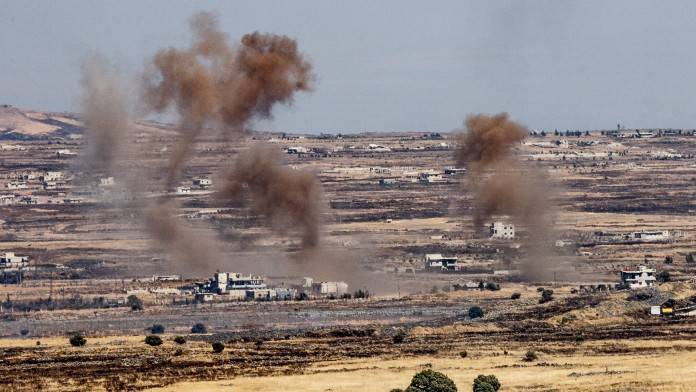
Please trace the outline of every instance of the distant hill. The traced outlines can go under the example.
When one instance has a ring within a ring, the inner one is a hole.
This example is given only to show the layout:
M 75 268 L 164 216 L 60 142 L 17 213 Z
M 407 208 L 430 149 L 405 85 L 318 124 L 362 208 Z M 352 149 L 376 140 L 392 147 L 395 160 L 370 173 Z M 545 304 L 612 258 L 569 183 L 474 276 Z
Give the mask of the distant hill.
M 81 135 L 83 132 L 83 125 L 78 116 L 70 113 L 53 113 L 30 110 L 25 110 L 8 105 L 0 105 L 0 140 L 21 140 L 44 139 L 65 137 L 71 134 L 76 134 Z

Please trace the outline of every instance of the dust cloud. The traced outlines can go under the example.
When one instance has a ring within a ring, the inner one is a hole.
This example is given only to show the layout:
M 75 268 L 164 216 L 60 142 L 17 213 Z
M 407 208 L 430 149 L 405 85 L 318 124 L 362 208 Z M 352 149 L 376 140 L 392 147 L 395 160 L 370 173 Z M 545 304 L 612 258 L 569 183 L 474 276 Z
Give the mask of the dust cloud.
M 549 243 L 553 237 L 551 230 L 553 222 L 552 188 L 546 174 L 538 168 L 523 161 L 513 153 L 514 147 L 522 142 L 528 133 L 527 127 L 509 119 L 507 112 L 494 115 L 480 114 L 469 115 L 465 122 L 466 129 L 457 135 L 458 147 L 455 152 L 455 159 L 458 165 L 468 167 L 466 190 L 473 198 L 473 222 L 475 231 L 482 233 L 486 223 L 492 221 L 494 216 L 507 215 L 518 225 L 524 227 L 526 234 L 523 240 L 528 256 L 523 260 L 522 271 L 527 279 L 540 279 L 548 277 L 548 271 L 552 266 Z

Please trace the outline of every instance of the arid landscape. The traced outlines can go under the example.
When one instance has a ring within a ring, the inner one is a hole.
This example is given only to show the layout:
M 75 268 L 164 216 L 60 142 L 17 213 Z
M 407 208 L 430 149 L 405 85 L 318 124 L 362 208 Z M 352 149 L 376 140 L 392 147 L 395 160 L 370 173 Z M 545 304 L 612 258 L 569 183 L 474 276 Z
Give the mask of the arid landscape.
M 304 0 L 287 4 L 236 2 L 206 12 L 199 3 L 150 1 L 75 7 L 8 2 L 0 18 L 0 92 L 0 391 L 269 391 L 303 392 L 692 391 L 696 382 L 696 143 L 688 63 L 682 29 L 693 29 L 691 7 L 664 7 L 646 19 L 643 8 L 593 2 L 443 2 L 426 9 L 408 3 L 345 4 Z

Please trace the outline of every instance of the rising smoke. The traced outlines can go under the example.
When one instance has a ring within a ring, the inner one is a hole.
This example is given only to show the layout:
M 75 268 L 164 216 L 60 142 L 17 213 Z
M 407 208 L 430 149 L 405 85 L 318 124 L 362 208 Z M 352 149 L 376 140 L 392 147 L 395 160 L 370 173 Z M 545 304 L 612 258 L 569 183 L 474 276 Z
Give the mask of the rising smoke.
M 526 127 L 509 119 L 507 112 L 494 115 L 478 114 L 468 116 L 465 122 L 466 129 L 458 135 L 458 147 L 455 153 L 456 164 L 468 167 L 467 190 L 473 197 L 473 222 L 475 230 L 480 232 L 486 222 L 491 221 L 494 215 L 509 215 L 515 223 L 524 227 L 527 232 L 525 245 L 529 254 L 522 265 L 524 274 L 530 279 L 545 278 L 549 266 L 548 243 L 551 237 L 550 230 L 552 221 L 551 188 L 545 174 L 537 168 L 522 161 L 512 153 L 513 147 L 521 142 L 528 133 Z
M 219 30 L 215 16 L 209 13 L 199 13 L 191 19 L 190 24 L 194 39 L 192 45 L 185 49 L 167 48 L 155 54 L 150 71 L 146 74 L 143 95 L 145 104 L 151 111 L 162 113 L 173 107 L 179 115 L 179 131 L 182 137 L 172 157 L 167 180 L 167 187 L 173 186 L 180 171 L 202 129 L 208 125 L 229 134 L 239 134 L 246 131 L 251 121 L 271 117 L 272 108 L 277 104 L 291 104 L 296 91 L 310 91 L 313 78 L 311 65 L 298 50 L 296 41 L 284 36 L 254 32 L 243 36 L 238 47 L 231 46 L 225 33 Z
M 227 136 L 242 136 L 254 120 L 272 118 L 272 108 L 278 104 L 291 104 L 295 93 L 310 90 L 313 77 L 311 65 L 299 51 L 295 41 L 284 36 L 254 32 L 243 36 L 238 46 L 231 46 L 226 34 L 219 30 L 215 16 L 208 13 L 200 13 L 191 18 L 190 25 L 194 38 L 191 46 L 184 49 L 167 48 L 154 55 L 151 66 L 144 79 L 142 94 L 144 104 L 150 112 L 164 113 L 173 108 L 179 117 L 178 129 L 180 138 L 175 148 L 168 168 L 166 184 L 168 190 L 175 185 L 180 172 L 202 132 L 209 127 Z M 284 167 L 278 153 L 262 147 L 255 147 L 237 157 L 234 171 L 226 176 L 228 181 L 222 194 L 226 198 L 238 198 L 244 189 L 248 190 L 255 210 L 269 218 L 276 227 L 300 227 L 304 247 L 313 247 L 318 243 L 321 190 L 320 184 L 313 174 Z M 168 202 L 148 212 L 148 228 L 162 244 L 188 244 L 194 240 L 173 215 L 173 206 Z M 181 252 L 191 249 L 184 245 Z
M 98 55 L 92 55 L 83 63 L 81 83 L 82 88 L 81 105 L 88 147 L 82 165 L 82 169 L 89 174 L 97 174 L 112 175 L 117 156 L 128 137 L 132 122 L 126 93 L 123 82 L 114 67 L 104 58 Z
M 286 227 L 297 228 L 301 231 L 303 247 L 308 248 L 317 246 L 319 241 L 322 198 L 321 184 L 313 173 L 305 170 L 296 170 L 284 165 L 279 151 L 268 146 L 256 145 L 238 155 L 234 167 L 227 176 L 225 186 L 221 193 L 222 197 L 229 199 L 239 198 L 245 189 L 250 194 L 254 210 L 270 219 L 276 227 Z

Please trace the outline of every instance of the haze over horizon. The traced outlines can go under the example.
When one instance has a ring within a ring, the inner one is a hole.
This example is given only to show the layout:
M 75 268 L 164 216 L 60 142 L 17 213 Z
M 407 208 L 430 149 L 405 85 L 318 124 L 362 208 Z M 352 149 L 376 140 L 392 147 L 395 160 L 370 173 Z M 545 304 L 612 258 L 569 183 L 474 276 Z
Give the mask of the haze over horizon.
M 506 111 L 531 129 L 611 129 L 619 123 L 628 127 L 696 128 L 696 73 L 690 68 L 696 58 L 689 45 L 696 34 L 696 3 L 683 1 L 664 4 L 651 1 L 584 2 L 444 1 L 433 4 L 397 1 L 340 3 L 316 1 L 194 2 L 168 1 L 92 3 L 75 1 L 58 2 L 5 2 L 0 19 L 0 72 L 0 103 L 44 111 L 79 111 L 80 64 L 94 51 L 112 60 L 131 80 L 139 77 L 147 60 L 161 47 L 189 44 L 186 22 L 193 13 L 203 10 L 218 13 L 220 25 L 232 41 L 251 31 L 281 33 L 297 39 L 301 50 L 314 63 L 317 79 L 314 93 L 298 95 L 292 107 L 275 110 L 273 120 L 256 123 L 255 129 L 306 133 L 380 131 L 449 131 L 461 126 L 465 113 Z

